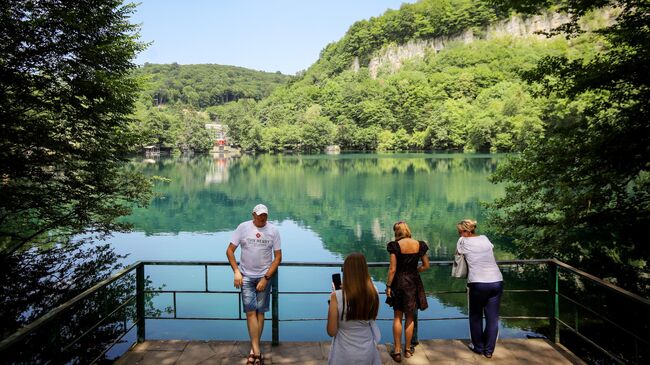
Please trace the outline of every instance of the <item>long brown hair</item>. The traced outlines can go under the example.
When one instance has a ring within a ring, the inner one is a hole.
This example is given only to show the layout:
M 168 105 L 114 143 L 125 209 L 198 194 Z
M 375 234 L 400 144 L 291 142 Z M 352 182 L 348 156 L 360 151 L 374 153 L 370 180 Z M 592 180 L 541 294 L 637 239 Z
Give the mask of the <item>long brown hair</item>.
M 343 278 L 342 283 L 344 298 L 344 306 L 346 313 L 346 320 L 365 320 L 376 319 L 378 313 L 379 299 L 377 291 L 370 277 L 366 260 L 362 253 L 352 253 L 346 257 L 343 266 Z

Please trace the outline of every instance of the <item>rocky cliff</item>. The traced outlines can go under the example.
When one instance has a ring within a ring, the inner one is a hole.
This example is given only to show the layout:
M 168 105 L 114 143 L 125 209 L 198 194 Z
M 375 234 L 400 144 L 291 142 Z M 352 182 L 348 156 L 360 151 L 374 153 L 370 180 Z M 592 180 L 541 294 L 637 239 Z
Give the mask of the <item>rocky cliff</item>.
M 568 14 L 548 13 L 527 18 L 516 16 L 490 25 L 478 32 L 469 29 L 460 34 L 429 39 L 412 40 L 404 44 L 397 45 L 393 44 L 385 47 L 374 55 L 369 62 L 368 66 L 371 77 L 376 78 L 380 69 L 392 73 L 400 69 L 404 61 L 418 57 L 424 57 L 427 51 L 433 50 L 437 53 L 453 42 L 469 43 L 479 39 L 491 39 L 508 36 L 519 37 L 539 37 L 543 38 L 546 36 L 536 33 L 550 30 L 570 21 Z M 615 11 L 609 8 L 594 15 L 596 21 L 592 21 L 590 25 L 598 25 L 611 24 L 615 18 Z M 359 60 L 355 59 L 350 67 L 355 71 L 359 69 Z M 588 29 L 589 25 L 583 25 L 584 29 Z

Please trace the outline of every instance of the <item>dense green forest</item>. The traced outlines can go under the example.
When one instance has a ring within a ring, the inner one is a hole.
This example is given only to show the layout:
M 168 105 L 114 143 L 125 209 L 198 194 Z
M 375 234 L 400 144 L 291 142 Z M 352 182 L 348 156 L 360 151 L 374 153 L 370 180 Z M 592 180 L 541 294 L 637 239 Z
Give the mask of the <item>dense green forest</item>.
M 579 22 L 601 5 L 617 9 L 618 15 L 615 22 L 599 30 L 601 40 L 592 52 L 584 51 L 573 58 L 565 55 L 543 58 L 523 77 L 535 91 L 534 97 L 555 99 L 542 113 L 545 129 L 543 138 L 534 141 L 520 154 L 514 155 L 498 168 L 493 181 L 507 184 L 506 195 L 489 205 L 492 225 L 501 234 L 512 238 L 518 255 L 522 257 L 556 257 L 635 292 L 647 295 L 650 291 L 650 250 L 643 227 L 650 226 L 650 127 L 649 118 L 650 82 L 650 2 L 633 0 L 596 2 L 584 0 L 560 2 L 559 10 L 572 14 L 572 21 L 556 30 L 572 42 L 580 41 L 583 25 Z M 532 0 L 498 1 L 500 8 L 532 13 L 543 11 L 548 2 Z
M 145 45 L 137 41 L 139 27 L 130 22 L 135 7 L 118 0 L 95 1 L 91 13 L 85 0 L 1 0 L 0 27 L 4 42 L 0 42 L 0 121 L 2 128 L 0 155 L 0 244 L 2 260 L 0 330 L 3 338 L 118 271 L 121 257 L 99 239 L 130 227 L 116 219 L 151 201 L 151 182 L 141 172 L 124 168 L 125 155 L 142 143 L 157 143 L 198 151 L 206 140 L 202 122 L 217 117 L 230 126 L 234 141 L 246 150 L 316 150 L 329 143 L 357 149 L 440 148 L 472 150 L 522 151 L 499 164 L 493 181 L 505 183 L 505 196 L 489 205 L 491 227 L 512 239 L 512 253 L 521 258 L 555 257 L 644 296 L 650 292 L 650 252 L 644 228 L 650 226 L 650 133 L 649 112 L 650 3 L 646 0 L 424 0 L 355 24 L 341 40 L 326 46 L 316 64 L 261 99 L 259 92 L 239 96 L 238 90 L 217 88 L 212 96 L 203 99 L 198 80 L 147 92 L 148 78 L 131 62 Z M 61 344 L 70 343 L 90 360 L 68 352 L 54 360 L 88 362 L 122 335 L 118 326 L 101 325 L 88 343 L 74 341 L 99 317 L 110 318 L 105 299 L 78 302 L 73 317 L 58 317 L 55 329 L 33 333 L 19 350 L 7 352 L 21 362 L 42 363 L 61 352 Z M 550 39 L 487 36 L 486 24 L 508 17 L 514 10 L 523 15 L 550 11 L 569 14 L 570 22 L 550 32 L 563 36 Z M 388 47 L 410 41 L 456 34 L 469 28 L 478 39 L 468 45 L 458 41 L 405 63 L 400 69 L 383 68 L 371 73 L 370 61 Z M 608 304 L 593 288 L 572 280 L 576 287 L 591 295 L 590 310 L 603 305 L 639 324 L 639 338 L 647 333 L 647 307 L 637 310 Z M 132 286 L 111 286 L 112 295 L 131 297 Z M 604 21 L 596 15 L 600 7 L 609 6 L 615 22 Z M 631 343 L 617 331 L 600 331 L 600 336 Z M 238 169 L 258 170 L 254 160 L 241 159 Z M 621 362 L 631 362 L 635 351 L 622 351 Z M 52 339 L 44 349 L 31 339 Z M 508 285 L 517 286 L 516 278 L 507 274 Z M 366 251 L 370 258 L 379 256 L 380 251 Z M 335 185 L 340 178 L 334 175 L 327 182 Z M 340 232 L 330 232 L 335 243 Z M 138 95 L 138 82 L 146 88 Z M 369 164 L 369 172 L 382 167 Z M 456 306 L 463 298 L 449 300 Z
M 244 98 L 260 100 L 268 96 L 274 88 L 287 82 L 289 77 L 278 72 L 274 73 L 253 70 L 240 67 L 209 64 L 188 65 L 170 64 L 154 64 L 146 63 L 135 71 L 135 76 L 143 76 L 145 80 L 143 94 L 152 106 L 181 104 L 199 109 L 203 109 Z
M 403 4 L 399 10 L 389 10 L 381 16 L 355 22 L 342 39 L 325 46 L 318 60 L 310 67 L 294 77 L 217 65 L 145 65 L 136 72 L 144 78 L 145 88 L 141 96 L 134 128 L 145 139 L 139 146 L 155 143 L 180 150 L 205 151 L 211 147 L 210 136 L 202 126 L 211 119 L 227 124 L 232 143 L 246 151 L 320 151 L 328 145 L 338 145 L 345 150 L 406 150 L 521 151 L 533 140 L 541 136 L 545 128 L 541 116 L 555 101 L 553 97 L 533 98 L 534 88 L 521 79 L 522 72 L 532 69 L 544 56 L 591 57 L 600 46 L 601 38 L 595 32 L 570 40 L 560 37 L 548 39 L 532 34 L 525 36 L 489 33 L 488 28 L 511 15 L 485 0 L 422 0 L 412 4 Z M 423 47 L 423 56 L 406 59 L 396 70 L 385 64 L 377 69 L 370 67 L 371 60 L 384 54 L 388 48 L 411 41 L 428 41 L 445 39 L 445 48 Z M 583 18 L 587 30 L 601 27 L 607 20 L 598 12 Z M 457 36 L 471 32 L 473 42 L 465 43 Z
M 124 170 L 124 157 L 138 138 L 130 129 L 139 87 L 132 74 L 135 55 L 145 47 L 137 41 L 139 27 L 129 22 L 136 6 L 119 0 L 86 1 L 82 0 L 1 0 L 0 5 L 0 122 L 2 132 L 0 138 L 0 280 L 0 338 L 5 339 L 11 334 L 113 274 L 121 267 L 119 255 L 99 239 L 110 232 L 128 229 L 128 224 L 116 222 L 117 217 L 129 214 L 134 206 L 147 204 L 151 196 L 151 183 L 141 173 Z M 100 299 L 76 302 L 74 314 L 60 314 L 54 327 L 40 327 L 0 353 L 1 363 L 90 363 L 124 333 L 115 325 L 105 322 L 90 336 L 80 338 L 98 318 L 109 318 L 112 314 L 106 310 L 132 294 L 134 285 L 117 281 Z M 62 350 L 64 344 L 70 344 L 69 351 Z M 57 341 L 44 340 L 56 337 Z
M 318 151 L 333 143 L 347 150 L 448 150 L 522 152 L 495 175 L 494 180 L 509 183 L 506 197 L 491 205 L 494 229 L 514 239 L 518 256 L 561 258 L 591 271 L 597 271 L 624 286 L 640 292 L 647 291 L 647 251 L 634 233 L 637 222 L 648 222 L 647 196 L 648 178 L 647 116 L 645 112 L 648 72 L 633 71 L 647 69 L 647 2 L 632 1 L 572 2 L 554 1 L 423 0 L 353 24 L 341 40 L 325 46 L 317 62 L 263 99 L 245 98 L 204 109 L 204 118 L 215 117 L 228 126 L 233 143 L 248 151 Z M 565 14 L 565 23 L 549 26 L 546 38 L 537 34 L 521 35 L 493 32 L 494 25 L 513 16 L 524 21 L 534 14 L 550 15 Z M 444 40 L 444 47 L 424 47 L 423 55 L 403 60 L 399 68 L 373 63 L 392 48 L 410 42 Z M 156 108 L 161 120 L 167 115 L 164 108 Z M 176 123 L 163 121 L 171 130 Z M 463 39 L 471 31 L 472 42 Z
M 433 149 L 479 151 L 521 151 L 533 140 L 541 136 L 545 127 L 541 117 L 550 104 L 558 103 L 552 97 L 532 98 L 533 88 L 521 79 L 521 73 L 532 68 L 544 56 L 590 57 L 598 47 L 601 37 L 594 33 L 587 33 L 570 41 L 562 37 L 547 39 L 533 34 L 523 37 L 507 35 L 487 37 L 487 25 L 500 19 L 499 12 L 484 0 L 423 0 L 413 4 L 403 4 L 399 11 L 389 10 L 383 16 L 355 22 L 341 40 L 326 46 L 317 62 L 287 85 L 277 89 L 267 98 L 260 101 L 244 99 L 215 108 L 215 114 L 229 126 L 233 140 L 246 151 L 317 151 L 333 143 L 346 150 L 429 150 Z M 443 36 L 453 37 L 442 50 L 427 46 L 423 56 L 407 59 L 397 71 L 385 66 L 371 72 L 370 60 L 391 46 L 412 40 L 429 39 Z M 585 19 L 588 29 L 600 26 L 603 18 L 595 13 Z M 475 40 L 470 43 L 452 40 L 463 30 L 471 31 Z
M 205 124 L 215 121 L 215 115 L 208 113 L 219 105 L 241 99 L 261 100 L 269 95 L 273 89 L 285 83 L 291 78 L 278 72 L 272 73 L 252 70 L 240 67 L 208 64 L 193 65 L 165 64 L 146 64 L 134 70 L 134 74 L 140 81 L 142 89 L 136 105 L 135 121 L 130 126 L 141 138 L 133 148 L 137 150 L 145 145 L 157 144 L 164 147 L 170 147 L 180 151 L 188 151 L 205 152 L 213 146 L 213 139 L 206 129 Z

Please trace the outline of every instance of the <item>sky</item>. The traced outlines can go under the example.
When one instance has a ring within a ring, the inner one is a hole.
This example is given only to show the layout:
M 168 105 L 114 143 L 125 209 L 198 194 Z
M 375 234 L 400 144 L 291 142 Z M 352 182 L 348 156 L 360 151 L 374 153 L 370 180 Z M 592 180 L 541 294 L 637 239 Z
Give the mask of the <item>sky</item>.
M 139 54 L 135 61 L 137 64 L 154 63 L 202 64 L 207 63 L 239 66 L 261 71 L 276 72 L 291 75 L 306 69 L 318 59 L 320 51 L 329 43 L 340 40 L 354 22 L 381 15 L 388 9 L 398 9 L 403 2 L 412 3 L 416 0 L 174 0 L 132 0 L 140 3 L 130 21 L 141 25 L 140 40 L 144 42 L 152 42 L 147 49 Z

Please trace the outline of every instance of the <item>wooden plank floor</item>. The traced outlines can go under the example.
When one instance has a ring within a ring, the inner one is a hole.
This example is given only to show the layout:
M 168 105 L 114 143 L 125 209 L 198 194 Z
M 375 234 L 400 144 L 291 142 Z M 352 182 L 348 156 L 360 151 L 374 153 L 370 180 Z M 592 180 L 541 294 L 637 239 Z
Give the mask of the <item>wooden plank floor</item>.
M 562 346 L 555 345 L 544 339 L 503 339 L 498 341 L 496 350 L 491 359 L 473 353 L 467 347 L 468 340 L 424 340 L 417 346 L 413 357 L 402 360 L 402 364 L 439 364 L 443 365 L 462 364 L 525 364 L 540 365 L 585 364 Z M 115 365 L 187 365 L 210 364 L 220 365 L 245 364 L 250 347 L 249 343 L 244 341 L 194 341 L 172 340 L 152 340 L 136 345 L 117 361 Z M 327 358 L 331 342 L 285 342 L 276 347 L 271 347 L 269 343 L 263 343 L 263 351 L 266 364 L 327 364 Z M 392 344 L 378 345 L 384 364 L 394 364 L 389 355 Z

